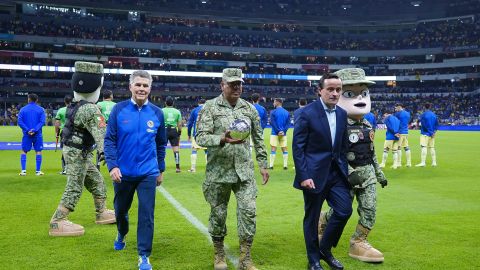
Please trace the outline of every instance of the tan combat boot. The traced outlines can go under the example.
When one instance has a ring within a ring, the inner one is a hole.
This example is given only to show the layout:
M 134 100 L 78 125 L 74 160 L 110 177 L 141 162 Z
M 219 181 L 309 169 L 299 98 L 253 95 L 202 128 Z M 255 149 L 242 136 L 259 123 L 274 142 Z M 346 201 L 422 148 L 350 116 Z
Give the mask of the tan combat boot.
M 226 270 L 227 268 L 226 258 L 224 248 L 224 244 L 223 240 L 219 240 L 211 239 L 213 240 L 214 250 L 214 270 Z
M 96 219 L 95 223 L 98 224 L 104 225 L 105 224 L 111 224 L 116 223 L 116 219 L 115 212 L 112 210 L 107 209 L 103 209 L 103 211 L 99 212 L 96 213 Z
M 94 202 L 96 210 L 96 219 L 95 223 L 98 224 L 104 225 L 105 224 L 112 224 L 116 222 L 115 212 L 106 208 L 105 198 L 100 198 L 96 197 L 95 199 L 94 197 Z
M 238 270 L 258 270 L 254 265 L 252 260 L 251 257 L 251 248 L 253 241 L 251 240 L 242 240 L 240 243 L 240 254 Z
M 327 212 L 321 212 L 320 215 L 318 226 L 318 235 L 319 243 L 321 242 L 323 235 L 324 232 L 327 225 L 327 217 L 326 219 Z
M 67 220 L 67 217 L 70 212 L 71 211 L 61 205 L 59 205 L 50 222 L 49 236 L 79 236 L 84 235 L 85 230 L 83 226 L 73 223 Z
M 368 233 L 371 231 L 359 224 L 357 224 L 356 231 L 350 240 L 349 256 L 364 262 L 383 262 L 384 258 L 383 254 L 378 250 L 371 246 L 367 239 Z

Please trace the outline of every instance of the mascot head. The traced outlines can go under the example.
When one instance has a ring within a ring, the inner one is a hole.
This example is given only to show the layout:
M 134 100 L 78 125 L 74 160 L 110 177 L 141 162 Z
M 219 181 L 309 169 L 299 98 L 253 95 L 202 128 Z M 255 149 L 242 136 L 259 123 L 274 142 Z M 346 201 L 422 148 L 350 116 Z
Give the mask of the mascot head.
M 98 100 L 100 95 L 100 91 L 103 84 L 103 66 L 102 64 L 87 62 L 75 62 L 75 71 L 72 77 L 72 89 L 74 93 L 74 99 L 77 101 L 84 100 L 95 104 Z
M 357 120 L 361 120 L 365 114 L 369 113 L 371 109 L 371 101 L 368 86 L 375 84 L 375 82 L 367 80 L 366 79 L 364 70 L 359 68 L 347 68 L 339 70 L 334 73 L 342 80 L 343 88 L 343 92 L 339 100 L 338 105 L 342 108 L 346 110 L 349 117 Z

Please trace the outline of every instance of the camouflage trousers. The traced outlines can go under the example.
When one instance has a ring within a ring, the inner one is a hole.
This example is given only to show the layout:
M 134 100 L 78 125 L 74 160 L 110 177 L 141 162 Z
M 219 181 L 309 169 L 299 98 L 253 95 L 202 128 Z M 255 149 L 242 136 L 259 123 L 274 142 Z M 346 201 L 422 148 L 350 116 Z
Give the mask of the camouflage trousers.
M 237 202 L 237 225 L 238 235 L 240 240 L 252 240 L 256 232 L 256 204 L 257 188 L 254 179 L 246 181 L 242 181 L 238 180 L 237 183 L 225 183 L 211 182 L 207 180 L 203 183 L 203 191 L 205 199 L 210 205 L 211 209 L 208 228 L 211 236 L 215 238 L 221 238 L 225 237 L 227 233 L 226 222 L 229 199 L 232 191 L 235 195 Z
M 358 204 L 357 208 L 357 212 L 359 216 L 359 222 L 362 226 L 371 230 L 375 224 L 376 216 L 376 203 L 377 205 L 376 198 L 377 197 L 376 190 L 376 184 L 372 184 L 362 188 L 354 188 L 353 191 L 356 198 Z
M 376 184 L 374 183 L 361 188 L 356 188 L 352 189 L 352 193 L 356 198 L 358 204 L 357 208 L 357 212 L 359 216 L 359 220 L 358 223 L 362 225 L 362 226 L 371 230 L 375 224 L 376 218 L 376 196 L 377 198 L 376 189 Z M 327 215 L 327 221 L 332 214 L 334 210 L 330 209 Z
M 95 207 L 97 211 L 101 210 L 105 207 L 106 189 L 103 177 L 96 167 L 92 162 L 93 156 L 92 152 L 85 152 L 72 147 L 64 146 L 63 153 L 66 164 L 66 170 L 68 177 L 67 183 L 60 204 L 71 211 L 73 212 L 82 194 L 83 188 L 84 187 L 93 195 L 95 203 Z

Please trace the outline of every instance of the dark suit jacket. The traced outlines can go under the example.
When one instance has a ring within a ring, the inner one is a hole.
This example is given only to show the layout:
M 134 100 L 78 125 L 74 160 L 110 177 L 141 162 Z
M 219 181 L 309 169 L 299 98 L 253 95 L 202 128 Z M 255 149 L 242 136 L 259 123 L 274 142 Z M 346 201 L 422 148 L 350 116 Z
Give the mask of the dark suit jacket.
M 292 148 L 296 174 L 293 186 L 299 189 L 303 189 L 300 184 L 303 180 L 313 179 L 316 189 L 310 191 L 314 193 L 319 193 L 323 191 L 332 165 L 332 161 L 336 163 L 340 169 L 342 175 L 347 181 L 348 173 L 348 164 L 346 158 L 348 144 L 347 125 L 347 115 L 346 111 L 338 106 L 336 108 L 336 135 L 334 144 L 332 148 L 330 129 L 326 113 L 320 100 L 317 100 L 303 108 L 295 122 Z

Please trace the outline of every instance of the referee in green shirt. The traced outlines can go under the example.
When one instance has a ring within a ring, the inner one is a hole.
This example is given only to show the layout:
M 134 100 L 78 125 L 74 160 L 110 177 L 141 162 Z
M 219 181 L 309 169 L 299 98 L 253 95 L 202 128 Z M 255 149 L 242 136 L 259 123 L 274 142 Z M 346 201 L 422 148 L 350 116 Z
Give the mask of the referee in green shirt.
M 60 108 L 57 112 L 55 118 L 55 131 L 57 142 L 60 141 L 60 148 L 64 147 L 61 141 L 62 132 L 66 121 L 66 114 L 67 108 L 70 104 L 72 101 L 72 96 L 67 94 L 64 98 L 65 107 Z M 66 173 L 65 166 L 65 161 L 62 153 L 61 161 L 62 167 L 62 171 L 59 173 L 63 175 L 67 174 Z
M 111 90 L 107 90 L 103 92 L 103 101 L 97 103 L 97 105 L 100 109 L 101 112 L 105 119 L 105 122 L 108 122 L 109 117 L 112 110 L 112 109 L 116 103 L 114 102 L 113 101 L 113 93 Z
M 166 107 L 162 109 L 164 115 L 166 131 L 167 133 L 167 138 L 172 148 L 174 155 L 176 166 L 176 172 L 181 173 L 180 166 L 179 147 L 181 131 L 182 131 L 182 121 L 181 112 L 177 109 L 173 107 L 174 103 L 174 99 L 169 96 L 165 99 Z

